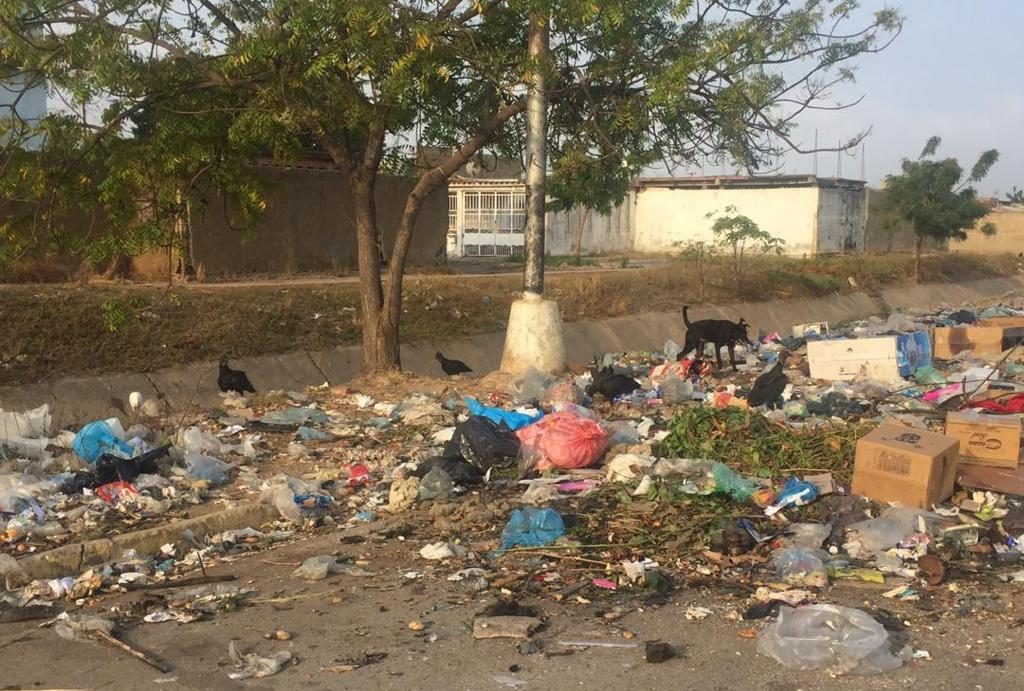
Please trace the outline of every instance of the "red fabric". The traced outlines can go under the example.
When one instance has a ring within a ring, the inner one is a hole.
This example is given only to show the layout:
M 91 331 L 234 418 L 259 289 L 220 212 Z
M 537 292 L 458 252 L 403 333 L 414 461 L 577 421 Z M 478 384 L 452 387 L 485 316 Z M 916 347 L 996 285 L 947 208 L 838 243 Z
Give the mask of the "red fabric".
M 968 408 L 982 409 L 992 413 L 1011 414 L 1015 414 L 1024 412 L 1024 394 L 1017 394 L 1012 396 L 993 399 L 969 402 Z
M 583 468 L 594 464 L 604 452 L 609 442 L 609 435 L 596 421 L 565 411 L 548 415 L 537 422 L 520 429 L 516 433 L 526 454 L 536 456 L 536 469 L 543 470 L 553 467 L 565 469 Z

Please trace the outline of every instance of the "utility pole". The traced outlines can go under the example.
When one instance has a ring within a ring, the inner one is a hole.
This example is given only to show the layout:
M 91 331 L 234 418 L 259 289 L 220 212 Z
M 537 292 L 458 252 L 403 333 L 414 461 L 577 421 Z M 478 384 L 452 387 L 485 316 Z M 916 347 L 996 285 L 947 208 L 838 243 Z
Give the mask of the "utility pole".
M 549 31 L 547 19 L 533 12 L 529 18 L 528 55 L 534 65 L 527 105 L 526 169 L 525 173 L 526 193 L 526 208 L 524 288 L 525 292 L 542 296 L 544 285 L 546 178 L 547 156 L 546 136 L 547 132 L 547 98 L 545 90 L 545 73 L 549 44 Z
M 531 12 L 528 29 L 528 56 L 532 71 L 527 102 L 526 182 L 526 223 L 524 243 L 524 290 L 522 298 L 512 302 L 501 365 L 502 372 L 521 375 L 532 369 L 549 373 L 558 373 L 566 369 L 566 356 L 559 308 L 556 302 L 543 299 L 545 250 L 545 222 L 547 151 L 546 145 L 547 117 L 546 72 L 549 68 L 549 17 Z

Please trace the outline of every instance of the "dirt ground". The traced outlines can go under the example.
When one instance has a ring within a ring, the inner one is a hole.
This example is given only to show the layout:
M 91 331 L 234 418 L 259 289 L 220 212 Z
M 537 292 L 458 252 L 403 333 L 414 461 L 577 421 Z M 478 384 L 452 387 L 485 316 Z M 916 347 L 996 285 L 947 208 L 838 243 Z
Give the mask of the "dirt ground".
M 855 607 L 877 607 L 880 601 L 908 624 L 904 636 L 916 650 L 928 650 L 933 660 L 911 662 L 902 669 L 875 677 L 834 677 L 822 672 L 792 672 L 757 652 L 756 640 L 740 636 L 740 631 L 763 628 L 764 622 L 727 620 L 728 613 L 744 606 L 724 587 L 678 589 L 664 600 L 589 588 L 561 602 L 530 588 L 513 593 L 522 604 L 540 608 L 547 626 L 533 637 L 544 645 L 542 654 L 521 655 L 514 640 L 474 640 L 470 633 L 473 617 L 494 599 L 443 579 L 464 565 L 425 561 L 415 556 L 422 542 L 375 538 L 372 524 L 347 533 L 333 532 L 209 569 L 211 574 L 237 574 L 242 584 L 259 590 L 249 605 L 204 622 L 141 624 L 122 630 L 119 637 L 167 662 L 173 669 L 165 675 L 114 649 L 90 643 L 66 643 L 34 622 L 0 626 L 4 689 L 236 689 L 446 689 L 471 691 L 512 688 L 566 691 L 573 689 L 677 689 L 774 691 L 919 688 L 934 691 L 1019 689 L 1024 628 L 1014 628 L 1020 613 L 1014 604 L 1021 587 L 999 586 L 1007 611 L 958 613 L 928 603 L 882 601 L 876 588 L 833 587 L 826 598 Z M 229 681 L 228 643 L 233 639 L 241 650 L 267 654 L 288 649 L 298 661 L 271 678 Z M 332 553 L 364 560 L 374 578 L 338 576 L 312 583 L 295 579 L 290 571 L 309 555 Z M 644 662 L 642 643 L 661 639 L 674 645 L 679 656 L 658 666 Z M 564 639 L 639 644 L 640 648 L 590 648 L 565 654 Z M 344 673 L 324 670 L 372 653 L 387 654 L 381 661 Z M 102 599 L 100 610 L 128 609 L 138 594 Z M 683 612 L 691 605 L 707 606 L 714 614 L 701 621 L 687 621 Z M 264 638 L 280 628 L 293 636 L 287 642 Z M 623 616 L 609 623 L 602 614 L 613 611 Z M 425 624 L 421 632 L 409 630 L 411 620 Z M 425 575 L 423 579 L 406 577 L 411 570 Z
M 18 385 L 70 376 L 129 371 L 146 372 L 191 362 L 307 350 L 318 350 L 359 343 L 361 332 L 359 299 L 355 283 L 332 281 L 319 284 L 302 281 L 221 286 L 45 285 L 0 285 L 0 385 Z M 743 281 L 724 261 L 710 268 L 705 281 L 705 302 L 718 302 L 817 297 L 859 290 L 871 291 L 909 281 L 914 258 L 904 255 L 848 255 L 816 258 L 754 258 Z M 566 321 L 597 319 L 662 310 L 676 311 L 683 303 L 699 304 L 698 281 L 690 264 L 678 259 L 661 265 L 638 268 L 552 272 L 547 278 L 547 294 L 558 301 Z M 499 330 L 505 326 L 510 305 L 521 288 L 521 278 L 515 273 L 495 276 L 423 275 L 406 280 L 401 335 L 406 342 L 464 337 Z M 935 255 L 926 258 L 925 273 L 929 281 L 964 281 L 1015 274 L 1022 269 L 1017 257 L 983 257 L 964 255 Z

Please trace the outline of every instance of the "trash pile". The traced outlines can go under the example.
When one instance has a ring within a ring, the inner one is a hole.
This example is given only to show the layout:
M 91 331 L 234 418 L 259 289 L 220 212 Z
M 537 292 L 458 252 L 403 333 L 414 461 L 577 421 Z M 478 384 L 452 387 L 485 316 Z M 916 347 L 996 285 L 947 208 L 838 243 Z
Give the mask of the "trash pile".
M 401 523 L 412 561 L 474 592 L 508 589 L 519 581 L 558 600 L 614 593 L 664 596 L 678 585 L 741 588 L 748 596 L 742 607 L 686 609 L 692 621 L 720 614 L 740 621 L 776 619 L 759 633 L 759 650 L 791 668 L 862 674 L 893 670 L 915 654 L 911 648 L 897 648 L 885 627 L 865 612 L 829 603 L 833 586 L 849 581 L 875 584 L 886 603 L 930 602 L 954 613 L 970 607 L 969 583 L 983 575 L 1024 583 L 1024 474 L 1019 467 L 1024 382 L 1024 310 L 999 304 L 983 310 L 953 309 L 833 326 L 820 322 L 729 344 L 737 364 L 718 367 L 713 345 L 688 334 L 686 351 L 670 340 L 660 352 L 605 354 L 565 375 L 492 376 L 443 384 L 413 379 L 362 390 L 323 386 L 300 392 L 225 396 L 219 409 L 163 419 L 136 405 L 125 419 L 98 420 L 54 434 L 48 407 L 0 414 L 0 573 L 5 577 L 4 607 L 51 618 L 58 603 L 80 601 L 105 590 L 151 587 L 181 579 L 219 559 L 301 538 L 310 532 Z M 157 554 L 128 554 L 73 577 L 35 581 L 21 567 L 21 558 L 89 537 L 125 532 L 248 501 L 273 506 L 280 520 L 165 545 Z M 196 621 L 248 596 L 238 585 L 201 583 L 207 589 L 138 614 L 144 622 Z M 306 559 L 292 574 L 298 580 L 374 576 L 373 570 L 327 554 Z M 266 676 L 287 667 L 291 657 L 264 658 L 231 650 L 237 678 Z M 507 621 L 501 613 L 479 625 L 479 638 L 509 629 L 530 640 L 538 622 Z M 656 641 L 644 650 L 651 662 L 671 659 L 672 647 Z

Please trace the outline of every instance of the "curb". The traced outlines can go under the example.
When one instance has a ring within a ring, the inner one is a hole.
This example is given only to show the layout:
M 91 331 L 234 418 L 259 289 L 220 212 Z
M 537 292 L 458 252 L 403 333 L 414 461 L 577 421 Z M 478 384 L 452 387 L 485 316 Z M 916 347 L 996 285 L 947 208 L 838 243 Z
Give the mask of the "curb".
M 135 550 L 140 554 L 152 554 L 158 552 L 160 547 L 166 543 L 177 544 L 182 541 L 184 530 L 191 530 L 197 540 L 201 540 L 208 535 L 248 527 L 257 527 L 280 516 L 272 505 L 256 503 L 248 503 L 198 517 L 174 521 L 168 524 L 125 534 L 65 545 L 43 553 L 22 558 L 17 561 L 30 578 L 37 580 L 76 576 L 89 567 L 121 558 L 129 550 Z

